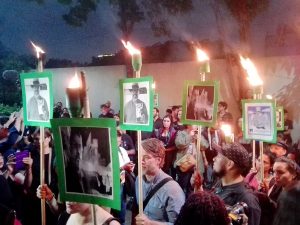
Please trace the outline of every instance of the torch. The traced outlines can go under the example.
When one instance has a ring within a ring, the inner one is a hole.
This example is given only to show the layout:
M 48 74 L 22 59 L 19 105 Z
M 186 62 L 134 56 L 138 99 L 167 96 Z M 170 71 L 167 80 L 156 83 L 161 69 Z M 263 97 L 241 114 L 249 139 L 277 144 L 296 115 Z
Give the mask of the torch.
M 44 127 L 42 126 L 40 126 L 40 170 L 40 184 L 43 185 L 44 185 L 45 181 L 45 168 L 44 149 Z M 45 57 L 45 51 L 40 47 L 36 45 L 31 41 L 31 43 L 35 50 L 37 59 L 38 60 L 37 69 L 38 72 L 43 72 L 43 60 Z M 41 224 L 44 225 L 46 224 L 46 218 L 45 203 L 45 199 L 41 199 Z
M 221 126 L 221 130 L 222 130 L 225 136 L 225 143 L 229 144 L 234 142 L 234 134 L 232 133 L 232 129 L 230 125 L 228 124 L 222 124 Z
M 206 77 L 205 79 L 206 73 L 210 72 L 209 58 L 207 54 L 202 50 L 198 48 L 196 48 L 197 60 L 200 64 L 200 79 L 201 81 L 205 81 Z M 198 126 L 197 142 L 196 161 L 196 171 L 199 171 L 199 160 L 200 156 L 199 155 L 201 152 L 201 138 L 202 126 Z M 198 190 L 193 190 L 196 191 Z
M 72 78 L 70 82 L 68 87 L 66 89 L 66 104 L 70 112 L 71 117 L 73 118 L 80 117 L 83 105 L 82 98 L 82 84 L 78 77 L 77 73 L 75 71 L 75 75 Z
M 253 99 L 262 99 L 263 91 L 263 82 L 259 75 L 257 70 L 253 62 L 248 58 L 244 58 L 240 55 L 240 61 L 242 66 L 247 73 L 247 79 L 252 87 L 253 87 Z M 256 160 L 255 153 L 255 140 L 253 140 L 252 145 L 253 156 L 252 157 L 252 165 L 253 171 L 255 168 L 255 158 Z M 259 141 L 260 158 L 262 159 L 263 155 L 263 142 Z M 261 163 L 260 172 L 260 178 L 262 182 L 264 178 L 263 167 L 263 163 Z
M 90 118 L 90 112 L 89 99 L 87 93 L 87 87 L 86 83 L 85 74 L 82 70 L 80 73 L 80 79 L 78 76 L 76 72 L 75 73 L 70 82 L 68 87 L 66 89 L 66 98 L 67 106 L 69 109 L 70 114 L 72 118 L 81 117 L 81 113 L 83 109 L 83 114 L 84 118 Z M 96 213 L 96 209 L 94 204 L 90 207 L 92 207 L 92 214 L 93 224 L 95 225 L 97 224 Z
M 128 51 L 131 56 L 133 70 L 135 71 L 135 76 L 136 78 L 140 78 L 140 72 L 142 65 L 142 60 L 141 51 L 135 48 L 130 42 L 126 42 L 122 40 L 122 42 L 124 46 Z M 141 147 L 140 148 L 141 142 L 141 132 L 139 129 L 137 132 L 137 140 L 138 160 L 138 175 L 139 173 L 138 180 L 138 185 L 139 203 L 138 201 L 139 209 L 139 213 L 142 214 L 143 212 L 143 199 L 142 180 L 142 156 L 140 151 Z

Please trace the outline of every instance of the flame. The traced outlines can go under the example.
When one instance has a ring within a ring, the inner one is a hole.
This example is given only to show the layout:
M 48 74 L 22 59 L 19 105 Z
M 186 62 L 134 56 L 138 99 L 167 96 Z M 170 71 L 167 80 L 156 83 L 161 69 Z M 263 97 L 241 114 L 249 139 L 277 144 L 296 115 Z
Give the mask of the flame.
M 225 136 L 229 136 L 232 135 L 232 129 L 230 125 L 226 124 L 222 124 L 221 126 L 221 130 L 224 132 Z
M 196 50 L 197 58 L 199 62 L 208 61 L 209 59 L 208 55 L 202 50 L 198 48 L 196 48 Z
M 155 89 L 156 87 L 156 85 L 154 81 L 152 84 L 152 89 Z
M 259 75 L 258 76 L 258 72 L 253 62 L 248 58 L 243 58 L 241 55 L 240 57 L 240 61 L 242 66 L 246 71 L 248 75 L 248 77 L 247 78 L 250 83 L 250 85 L 254 86 L 258 86 L 263 84 L 263 82 Z
M 129 52 L 130 55 L 139 54 L 141 54 L 141 51 L 135 48 L 129 41 L 125 42 L 124 40 L 121 40 L 124 46 Z
M 67 88 L 71 88 L 73 89 L 81 87 L 81 83 L 78 77 L 77 72 L 75 72 L 75 76 L 73 76 L 70 83 L 69 82 L 69 87 Z
M 31 41 L 30 41 L 32 45 L 35 49 L 37 57 L 38 58 L 40 58 L 40 53 L 44 54 L 45 53 L 43 49 L 40 47 L 36 45 Z
M 273 96 L 268 94 L 267 93 L 266 98 L 271 100 L 272 98 L 273 100 Z

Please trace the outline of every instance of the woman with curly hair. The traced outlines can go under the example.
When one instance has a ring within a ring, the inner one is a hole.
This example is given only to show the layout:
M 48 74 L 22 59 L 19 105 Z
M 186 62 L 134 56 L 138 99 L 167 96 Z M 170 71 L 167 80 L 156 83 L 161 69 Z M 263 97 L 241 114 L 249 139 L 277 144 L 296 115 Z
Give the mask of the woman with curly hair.
M 212 193 L 208 192 L 198 192 L 190 195 L 189 197 L 181 209 L 181 210 L 175 223 L 175 225 L 229 225 L 230 221 L 225 206 L 224 202 L 217 196 Z

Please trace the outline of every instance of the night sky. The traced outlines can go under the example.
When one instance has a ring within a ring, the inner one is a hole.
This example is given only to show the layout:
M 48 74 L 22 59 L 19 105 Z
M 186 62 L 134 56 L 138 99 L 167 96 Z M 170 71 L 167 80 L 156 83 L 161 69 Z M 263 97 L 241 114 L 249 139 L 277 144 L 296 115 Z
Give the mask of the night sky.
M 0 0 L 0 41 L 7 47 L 19 54 L 30 54 L 32 50 L 29 41 L 31 40 L 42 47 L 47 53 L 47 58 L 64 58 L 82 62 L 91 60 L 91 57 L 106 53 L 113 53 L 123 48 L 120 40 L 121 34 L 116 25 L 116 20 L 115 15 L 109 5 L 102 2 L 97 11 L 92 13 L 87 24 L 82 27 L 76 28 L 67 25 L 62 19 L 62 14 L 67 12 L 67 8 L 59 3 L 55 0 L 47 0 L 45 5 L 38 5 L 33 2 L 29 2 L 25 0 Z M 262 48 L 266 34 L 275 34 L 278 25 L 283 24 L 287 24 L 295 29 L 300 36 L 300 21 L 298 13 L 300 10 L 300 1 L 296 0 L 270 0 L 271 4 L 268 10 L 257 17 L 252 26 L 252 37 L 251 41 L 253 50 L 257 55 L 261 54 Z M 209 38 L 211 40 L 218 40 L 218 34 L 216 28 L 214 15 L 208 3 L 198 3 L 201 1 L 195 1 L 197 3 L 193 12 L 181 17 L 169 17 L 172 25 L 173 35 L 169 39 L 176 40 L 192 40 Z M 154 38 L 148 22 L 146 21 L 136 26 L 131 38 L 134 44 L 141 47 L 154 44 L 158 42 L 164 43 L 168 38 Z M 237 27 L 232 17 L 224 11 L 223 14 L 228 40 L 234 48 L 238 46 L 238 38 Z

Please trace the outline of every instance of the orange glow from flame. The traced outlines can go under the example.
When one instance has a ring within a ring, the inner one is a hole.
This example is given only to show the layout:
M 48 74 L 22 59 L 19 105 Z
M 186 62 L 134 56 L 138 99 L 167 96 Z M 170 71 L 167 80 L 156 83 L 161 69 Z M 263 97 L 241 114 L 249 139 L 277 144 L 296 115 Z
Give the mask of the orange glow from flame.
M 129 41 L 125 42 L 124 40 L 121 40 L 124 46 L 129 52 L 130 55 L 139 54 L 141 54 L 141 51 L 135 48 Z
M 241 55 L 240 57 L 240 61 L 242 66 L 246 71 L 248 76 L 247 79 L 249 81 L 250 85 L 254 86 L 258 86 L 263 84 L 263 82 L 259 75 L 257 70 L 253 62 L 248 58 L 243 58 Z
M 31 41 L 30 41 L 32 45 L 35 49 L 37 58 L 40 58 L 40 53 L 44 54 L 45 53 L 43 49 L 40 47 L 36 45 Z
M 230 125 L 226 124 L 222 124 L 221 126 L 221 130 L 224 132 L 225 136 L 230 136 L 232 133 L 232 129 Z
M 81 83 L 78 77 L 77 73 L 76 71 L 75 76 L 73 76 L 70 83 L 69 82 L 69 87 L 67 88 L 73 88 L 71 89 L 79 88 L 81 87 Z
M 200 62 L 208 61 L 209 59 L 208 55 L 202 50 L 198 48 L 196 48 L 197 60 Z

